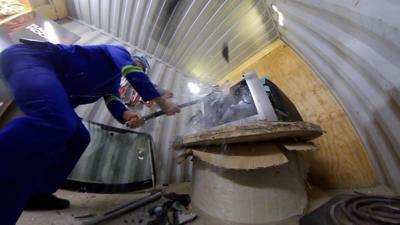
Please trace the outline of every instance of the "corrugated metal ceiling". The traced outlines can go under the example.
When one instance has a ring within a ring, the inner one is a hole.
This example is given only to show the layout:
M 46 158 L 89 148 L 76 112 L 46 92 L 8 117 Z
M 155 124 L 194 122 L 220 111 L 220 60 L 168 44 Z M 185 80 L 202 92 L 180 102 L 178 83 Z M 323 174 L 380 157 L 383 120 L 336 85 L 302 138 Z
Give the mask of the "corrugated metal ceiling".
M 71 16 L 103 30 L 129 43 L 136 48 L 165 62 L 201 80 L 211 82 L 219 80 L 225 75 L 248 58 L 265 47 L 279 36 L 264 0 L 142 0 L 69 0 L 68 5 Z M 224 59 L 221 52 L 226 42 L 229 46 L 230 64 Z

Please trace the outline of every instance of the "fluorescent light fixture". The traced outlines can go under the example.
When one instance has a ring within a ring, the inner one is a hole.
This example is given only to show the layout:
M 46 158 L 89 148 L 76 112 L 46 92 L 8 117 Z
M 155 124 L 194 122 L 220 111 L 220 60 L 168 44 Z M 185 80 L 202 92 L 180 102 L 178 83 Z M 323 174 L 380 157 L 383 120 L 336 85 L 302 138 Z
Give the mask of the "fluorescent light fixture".
M 280 26 L 284 26 L 284 20 L 283 16 L 281 12 L 278 12 L 278 22 Z
M 198 84 L 191 82 L 189 82 L 188 85 L 187 85 L 191 93 L 196 94 L 198 94 L 200 92 L 200 88 Z
M 272 5 L 272 9 L 278 14 L 278 22 L 280 26 L 284 26 L 284 20 L 283 15 L 278 9 L 276 5 Z

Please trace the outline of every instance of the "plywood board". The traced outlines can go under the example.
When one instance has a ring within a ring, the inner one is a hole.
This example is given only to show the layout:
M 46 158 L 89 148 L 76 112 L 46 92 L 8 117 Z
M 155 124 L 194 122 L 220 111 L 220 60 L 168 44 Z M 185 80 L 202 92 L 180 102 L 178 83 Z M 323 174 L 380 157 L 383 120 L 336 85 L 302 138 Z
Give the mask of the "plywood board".
M 243 144 L 227 145 L 222 148 L 217 146 L 209 146 L 205 148 L 191 148 L 193 155 L 201 160 L 211 164 L 215 166 L 221 167 L 227 169 L 243 169 L 247 170 L 271 167 L 272 166 L 279 166 L 284 164 L 288 162 L 287 157 L 283 154 L 281 150 L 276 144 L 266 143 L 253 143 L 249 144 Z
M 196 133 L 186 135 L 177 139 L 174 143 L 174 148 L 181 148 L 193 146 L 224 144 L 240 143 L 253 142 L 260 142 L 276 140 L 301 140 L 305 141 L 317 138 L 323 134 L 322 129 L 317 125 L 306 122 L 278 122 L 258 121 L 244 124 L 224 126 L 206 130 Z
M 359 137 L 346 114 L 335 98 L 325 85 L 305 62 L 288 46 L 282 45 L 247 67 L 228 75 L 223 80 L 239 81 L 242 73 L 251 70 L 255 70 L 260 77 L 267 75 L 293 102 L 296 106 L 304 120 L 319 124 L 326 133 L 320 138 L 313 142 L 321 149 L 317 151 L 303 153 L 311 166 L 310 176 L 312 181 L 316 184 L 326 188 L 344 188 L 363 187 L 370 186 L 376 183 L 376 179 L 374 171 Z

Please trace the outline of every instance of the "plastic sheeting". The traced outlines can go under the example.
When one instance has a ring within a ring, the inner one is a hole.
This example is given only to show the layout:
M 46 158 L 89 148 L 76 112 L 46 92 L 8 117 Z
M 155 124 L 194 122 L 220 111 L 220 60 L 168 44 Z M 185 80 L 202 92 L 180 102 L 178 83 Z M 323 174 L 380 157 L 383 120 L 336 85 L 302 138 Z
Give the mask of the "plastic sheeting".
M 270 0 L 271 10 L 274 14 L 282 39 L 298 52 L 319 75 L 340 102 L 350 117 L 369 153 L 369 157 L 373 164 L 381 183 L 388 185 L 396 191 L 400 191 L 400 62 L 400 2 L 395 0 L 383 0 L 379 1 L 367 0 Z

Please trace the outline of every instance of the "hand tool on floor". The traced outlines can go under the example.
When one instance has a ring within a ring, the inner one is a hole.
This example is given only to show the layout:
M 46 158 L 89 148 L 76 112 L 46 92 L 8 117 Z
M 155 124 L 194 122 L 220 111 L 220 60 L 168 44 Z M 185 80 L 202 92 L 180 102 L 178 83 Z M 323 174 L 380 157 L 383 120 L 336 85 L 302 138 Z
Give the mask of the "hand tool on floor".
M 87 220 L 82 222 L 82 225 L 95 225 L 101 223 L 105 221 L 122 215 L 130 211 L 137 209 L 157 200 L 162 196 L 162 191 L 158 191 L 154 193 L 139 199 L 114 207 L 111 209 L 92 219 Z
M 162 196 L 169 201 L 167 201 L 150 209 L 148 212 L 150 216 L 154 220 L 149 221 L 147 225 L 182 225 L 192 221 L 196 219 L 197 215 L 191 212 L 187 208 L 191 201 L 190 196 L 186 194 L 177 194 L 172 192 Z
M 211 92 L 203 96 L 198 98 L 199 99 L 194 100 L 178 105 L 178 107 L 182 109 L 183 108 L 196 104 L 200 102 L 208 96 L 209 96 L 218 91 L 220 91 L 219 90 L 218 86 L 213 86 Z M 165 112 L 161 110 L 147 115 L 145 116 L 143 116 L 144 121 L 148 121 L 148 120 L 156 118 L 160 116 L 165 115 Z

